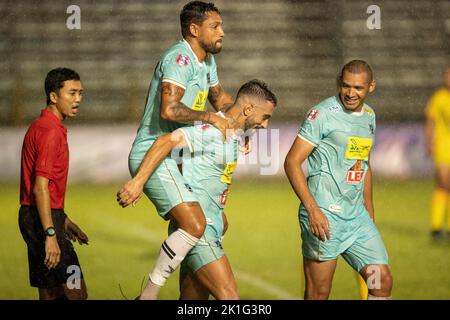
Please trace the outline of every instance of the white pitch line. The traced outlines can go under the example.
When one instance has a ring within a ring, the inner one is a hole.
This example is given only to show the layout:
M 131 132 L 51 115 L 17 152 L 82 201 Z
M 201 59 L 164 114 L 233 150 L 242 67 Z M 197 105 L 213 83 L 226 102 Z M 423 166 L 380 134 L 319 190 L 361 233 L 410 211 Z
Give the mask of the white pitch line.
M 270 294 L 279 299 L 286 300 L 301 300 L 301 298 L 293 295 L 286 291 L 260 278 L 238 269 L 233 268 L 233 272 L 238 279 L 248 284 L 258 288 Z M 162 240 L 148 229 L 138 224 L 134 223 L 127 222 L 126 230 L 138 236 L 147 241 L 157 245 L 161 244 Z M 123 221 L 121 221 L 117 218 L 110 215 L 106 221 L 109 222 L 113 222 L 114 219 L 117 224 L 123 225 Z M 106 223 L 102 219 L 102 223 Z M 98 215 L 91 215 L 95 217 Z

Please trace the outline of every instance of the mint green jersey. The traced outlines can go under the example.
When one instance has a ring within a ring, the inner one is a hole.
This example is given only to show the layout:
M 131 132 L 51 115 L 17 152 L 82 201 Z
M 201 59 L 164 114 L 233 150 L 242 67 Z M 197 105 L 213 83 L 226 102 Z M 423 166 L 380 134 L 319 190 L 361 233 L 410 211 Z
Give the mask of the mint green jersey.
M 299 131 L 299 137 L 316 146 L 308 158 L 308 186 L 319 207 L 345 220 L 353 219 L 363 214 L 367 214 L 364 206 L 363 193 L 364 181 L 367 169 L 370 152 L 375 140 L 376 120 L 374 110 L 365 104 L 360 112 L 347 112 L 336 95 L 328 98 L 309 110 Z M 302 204 L 300 212 L 306 212 Z
M 204 61 L 200 63 L 187 41 L 183 40 L 165 52 L 162 58 L 156 66 L 149 88 L 145 109 L 140 125 L 128 159 L 138 160 L 142 160 L 145 154 L 157 137 L 161 135 L 172 131 L 184 125 L 184 124 L 169 121 L 165 120 L 160 117 L 161 93 L 161 88 L 162 82 L 168 82 L 177 85 L 185 90 L 181 103 L 194 110 L 204 110 L 208 94 L 209 88 L 218 84 L 217 68 L 213 55 L 208 55 Z
M 207 221 L 207 229 L 204 234 L 217 238 L 221 238 L 223 231 L 222 213 L 225 206 L 228 195 L 228 190 L 232 180 L 232 175 L 236 167 L 238 156 L 239 141 L 237 137 L 232 138 L 226 143 L 222 143 L 222 135 L 220 131 L 212 125 L 206 124 L 194 126 L 186 127 L 181 129 L 185 135 L 189 148 L 190 154 L 183 154 L 183 175 L 194 191 L 194 194 L 198 197 Z

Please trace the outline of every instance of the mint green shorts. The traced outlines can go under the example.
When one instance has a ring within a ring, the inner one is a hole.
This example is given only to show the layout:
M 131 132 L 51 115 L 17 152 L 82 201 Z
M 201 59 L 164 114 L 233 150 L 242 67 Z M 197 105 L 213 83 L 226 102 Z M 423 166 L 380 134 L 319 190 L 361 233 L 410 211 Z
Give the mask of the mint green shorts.
M 302 254 L 307 259 L 317 261 L 322 261 L 335 260 L 341 255 L 356 271 L 360 272 L 366 265 L 381 264 L 388 264 L 388 256 L 382 239 L 380 233 L 367 212 L 364 212 L 356 218 L 351 220 L 342 220 L 335 214 L 321 208 L 328 218 L 330 229 L 330 239 L 322 241 L 312 234 L 306 211 L 302 208 L 299 212 L 299 220 L 301 229 L 302 247 Z
M 176 161 L 170 158 L 165 158 L 161 163 L 144 186 L 144 192 L 155 206 L 160 216 L 166 220 L 168 220 L 166 216 L 169 211 L 176 206 L 184 202 L 198 202 L 198 199 L 193 190 L 179 171 Z M 129 169 L 131 176 L 135 176 L 142 161 L 129 159 Z
M 216 236 L 216 232 L 213 227 L 207 224 L 204 234 L 194 248 L 191 249 L 184 259 L 181 264 L 181 272 L 184 273 L 188 272 L 193 274 L 206 265 L 219 259 L 226 254 L 222 246 L 222 240 Z M 177 229 L 177 228 L 174 222 L 171 220 L 169 227 L 169 235 Z

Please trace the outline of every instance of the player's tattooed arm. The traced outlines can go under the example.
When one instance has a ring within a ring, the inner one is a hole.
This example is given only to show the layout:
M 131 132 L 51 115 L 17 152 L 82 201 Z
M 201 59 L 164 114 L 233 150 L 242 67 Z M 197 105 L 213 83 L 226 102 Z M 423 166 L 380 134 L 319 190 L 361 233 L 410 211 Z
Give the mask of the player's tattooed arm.
M 175 122 L 190 124 L 197 122 L 209 123 L 213 125 L 221 131 L 224 137 L 226 137 L 227 129 L 232 129 L 232 125 L 228 120 L 208 111 L 197 111 L 189 108 L 181 102 L 183 96 L 185 91 L 184 89 L 172 83 L 166 82 L 162 82 L 161 99 L 161 118 Z
M 218 84 L 212 87 L 210 87 L 208 97 L 209 101 L 214 108 L 218 111 L 226 112 L 229 108 L 233 105 L 234 101 L 230 94 L 227 93 L 223 88 L 219 82 Z

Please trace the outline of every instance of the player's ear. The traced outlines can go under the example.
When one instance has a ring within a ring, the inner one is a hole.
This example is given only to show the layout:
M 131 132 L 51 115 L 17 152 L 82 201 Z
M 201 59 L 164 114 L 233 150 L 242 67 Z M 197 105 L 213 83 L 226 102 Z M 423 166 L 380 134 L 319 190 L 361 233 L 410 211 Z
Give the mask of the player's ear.
M 190 34 L 194 37 L 196 37 L 196 39 L 199 35 L 199 26 L 194 23 L 191 23 L 189 27 Z
M 373 79 L 369 85 L 369 93 L 371 93 L 375 91 L 376 85 L 376 81 L 374 80 Z
M 49 97 L 51 102 L 54 104 L 56 104 L 57 103 L 58 95 L 56 92 L 50 92 L 50 93 Z
M 244 115 L 247 116 L 248 116 L 253 112 L 254 108 L 253 104 L 249 103 L 248 104 L 244 106 L 243 111 Z

